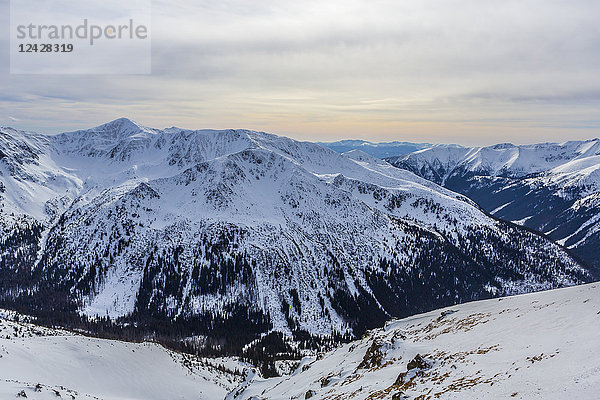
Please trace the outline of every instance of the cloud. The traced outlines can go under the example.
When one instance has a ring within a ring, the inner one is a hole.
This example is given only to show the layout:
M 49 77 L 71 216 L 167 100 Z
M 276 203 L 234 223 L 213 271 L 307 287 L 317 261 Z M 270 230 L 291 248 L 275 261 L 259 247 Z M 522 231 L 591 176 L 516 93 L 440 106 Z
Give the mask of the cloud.
M 72 129 L 75 122 L 90 126 L 123 114 L 155 126 L 185 125 L 189 127 L 242 127 L 272 131 L 304 139 L 332 139 L 350 137 L 436 141 L 462 141 L 467 144 L 515 141 L 558 140 L 563 137 L 598 136 L 597 111 L 600 101 L 600 28 L 597 23 L 600 1 L 533 0 L 529 1 L 452 0 L 390 1 L 343 0 L 317 1 L 261 0 L 250 2 L 244 0 L 154 1 L 152 30 L 153 50 L 153 76 L 30 76 L 0 75 L 0 110 L 6 115 L 16 115 L 25 125 Z

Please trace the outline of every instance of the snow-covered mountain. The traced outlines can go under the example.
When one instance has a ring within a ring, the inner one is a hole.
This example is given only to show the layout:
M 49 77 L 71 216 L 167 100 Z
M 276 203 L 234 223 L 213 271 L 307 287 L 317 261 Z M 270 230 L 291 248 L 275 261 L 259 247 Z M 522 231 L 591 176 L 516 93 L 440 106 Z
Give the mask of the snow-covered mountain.
M 340 140 L 342 141 L 330 142 L 318 142 L 321 146 L 327 147 L 339 153 L 345 153 L 354 150 L 359 150 L 377 158 L 384 158 L 402 155 L 416 151 L 441 145 L 436 145 L 428 143 L 420 143 L 393 141 L 394 142 L 372 142 L 361 140 Z M 457 145 L 443 145 L 441 146 L 456 147 L 461 147 Z
M 223 335 L 238 332 L 245 340 L 270 330 L 302 335 L 358 334 L 389 319 L 469 300 L 577 284 L 590 279 L 588 272 L 558 245 L 530 231 L 491 218 L 469 199 L 357 150 L 342 155 L 318 145 L 259 132 L 236 130 L 151 129 L 123 118 L 92 129 L 47 136 L 5 128 L 0 129 L 0 275 L 2 304 L 42 312 L 127 317 L 128 321 L 156 326 L 157 321 L 185 321 L 190 334 Z
M 506 298 L 482 301 L 456 306 L 388 323 L 385 328 L 372 331 L 360 340 L 342 346 L 324 356 L 304 358 L 291 375 L 267 379 L 256 376 L 229 394 L 227 400 L 260 399 L 384 399 L 389 400 L 412 399 L 500 399 L 505 398 L 528 399 L 596 399 L 600 388 L 600 346 L 597 337 L 600 326 L 600 285 L 595 284 Z
M 545 233 L 551 238 L 571 249 L 590 265 L 600 268 L 600 257 L 597 249 L 600 244 L 600 148 L 600 139 L 577 141 L 518 146 L 507 144 L 476 148 L 432 148 L 388 159 L 393 165 L 410 171 L 469 197 L 494 215 Z

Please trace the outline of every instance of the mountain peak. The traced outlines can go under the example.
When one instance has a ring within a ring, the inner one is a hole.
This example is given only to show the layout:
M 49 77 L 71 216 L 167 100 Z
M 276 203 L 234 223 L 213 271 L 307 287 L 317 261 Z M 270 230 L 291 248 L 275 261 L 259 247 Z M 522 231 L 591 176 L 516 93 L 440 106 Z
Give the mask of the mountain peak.
M 67 136 L 71 137 L 75 134 L 79 139 L 82 136 L 86 136 L 90 138 L 110 140 L 121 140 L 129 137 L 133 137 L 143 133 L 149 133 L 153 134 L 158 131 L 155 129 L 149 128 L 127 118 L 122 117 L 92 128 L 64 133 L 58 136 Z
M 367 153 L 361 150 L 355 149 L 349 151 L 342 154 L 343 155 L 353 160 L 358 161 L 363 161 L 376 162 L 379 160 Z
M 137 122 L 126 117 L 121 117 L 114 120 L 108 122 L 105 124 L 126 124 L 140 126 Z
M 90 129 L 96 131 L 115 131 L 125 133 L 130 133 L 144 131 L 149 130 L 149 129 L 134 121 L 124 117 L 122 117 L 109 122 L 108 122 L 97 127 Z
M 491 146 L 491 148 L 497 150 L 501 150 L 513 148 L 518 147 L 511 143 L 501 143 Z

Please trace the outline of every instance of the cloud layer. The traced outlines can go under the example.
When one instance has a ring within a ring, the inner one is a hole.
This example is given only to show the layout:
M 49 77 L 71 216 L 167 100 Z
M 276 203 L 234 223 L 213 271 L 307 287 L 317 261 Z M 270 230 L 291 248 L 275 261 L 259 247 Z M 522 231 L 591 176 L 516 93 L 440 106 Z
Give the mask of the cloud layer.
M 153 52 L 152 76 L 21 76 L 8 74 L 8 51 L 3 51 L 0 75 L 0 124 L 55 131 L 90 126 L 124 115 L 151 126 L 170 126 L 259 129 L 310 140 L 324 140 L 353 137 L 374 140 L 392 139 L 479 144 L 507 141 L 524 142 L 600 137 L 600 24 L 600 1 L 542 1 L 436 0 L 403 1 L 328 0 L 315 1 L 261 0 L 250 2 L 242 0 L 154 0 L 152 28 Z M 0 46 L 8 48 L 7 12 L 2 12 L 3 33 Z M 1 8 L 9 9 L 6 0 Z

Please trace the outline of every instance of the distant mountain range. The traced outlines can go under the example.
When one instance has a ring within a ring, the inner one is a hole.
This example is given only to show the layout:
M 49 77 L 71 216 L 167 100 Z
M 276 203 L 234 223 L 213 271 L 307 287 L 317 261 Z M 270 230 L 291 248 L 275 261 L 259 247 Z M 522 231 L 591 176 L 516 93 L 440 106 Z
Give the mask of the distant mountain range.
M 343 141 L 331 142 L 318 142 L 321 146 L 327 147 L 339 153 L 345 153 L 354 150 L 359 150 L 377 158 L 384 158 L 407 154 L 424 149 L 439 146 L 446 146 L 452 148 L 459 148 L 462 146 L 456 145 L 437 145 L 426 143 L 421 143 L 401 142 L 397 141 L 391 142 L 378 142 L 378 143 L 361 140 L 341 140 Z
M 583 260 L 598 271 L 600 263 L 600 139 L 576 141 L 517 146 L 510 144 L 502 144 L 486 147 L 460 148 L 434 147 L 387 159 L 392 165 L 407 170 L 456 192 L 466 195 L 495 216 L 514 222 L 544 233 L 553 240 L 570 249 Z
M 308 343 L 306 338 L 357 335 L 390 319 L 466 301 L 577 284 L 591 280 L 591 274 L 565 250 L 538 233 L 492 218 L 466 197 L 355 149 L 342 155 L 320 145 L 247 130 L 152 129 L 123 118 L 95 128 L 50 136 L 1 127 L 0 133 L 0 304 L 31 312 L 59 315 L 66 321 L 70 315 L 108 316 L 126 323 L 167 332 L 176 325 L 177 333 L 218 340 L 220 348 L 235 335 L 240 346 L 268 331 L 281 332 Z

